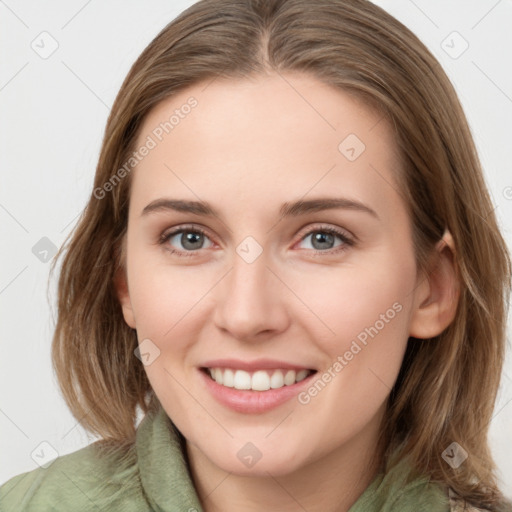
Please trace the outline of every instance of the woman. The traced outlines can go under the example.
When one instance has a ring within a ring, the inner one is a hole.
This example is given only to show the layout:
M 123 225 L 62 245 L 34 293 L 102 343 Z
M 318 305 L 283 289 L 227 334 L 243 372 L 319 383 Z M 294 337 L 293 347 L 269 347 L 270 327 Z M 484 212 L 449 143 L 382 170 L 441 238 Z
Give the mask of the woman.
M 65 248 L 59 284 L 59 316 L 51 355 L 67 404 L 84 427 L 102 439 L 43 468 L 13 478 L 0 489 L 3 506 L 18 510 L 94 509 L 117 510 L 351 510 L 511 510 L 497 487 L 487 436 L 504 357 L 506 312 L 510 280 L 510 260 L 496 220 L 464 113 L 446 74 L 418 38 L 386 12 L 367 1 L 239 0 L 202 0 L 185 11 L 156 37 L 135 63 L 121 87 L 108 122 L 90 201 Z M 146 415 L 136 429 L 137 411 Z

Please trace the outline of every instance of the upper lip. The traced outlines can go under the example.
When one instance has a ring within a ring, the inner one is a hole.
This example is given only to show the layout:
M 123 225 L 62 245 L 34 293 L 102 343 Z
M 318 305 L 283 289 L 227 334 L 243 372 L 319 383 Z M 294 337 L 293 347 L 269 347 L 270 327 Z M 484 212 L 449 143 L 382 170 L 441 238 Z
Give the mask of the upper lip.
M 204 362 L 200 367 L 211 368 L 223 368 L 238 369 L 248 371 L 253 371 L 261 369 L 283 369 L 300 370 L 304 369 L 308 370 L 312 370 L 314 369 L 306 365 L 296 364 L 278 360 L 266 359 L 259 359 L 251 361 L 245 361 L 234 359 L 217 359 Z

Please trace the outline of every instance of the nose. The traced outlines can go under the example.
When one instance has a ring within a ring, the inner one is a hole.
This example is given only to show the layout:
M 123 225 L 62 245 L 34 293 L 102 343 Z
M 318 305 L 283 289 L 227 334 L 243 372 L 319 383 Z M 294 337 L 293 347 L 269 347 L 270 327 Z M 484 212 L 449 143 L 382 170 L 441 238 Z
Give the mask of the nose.
M 275 336 L 286 329 L 289 324 L 289 310 L 286 306 L 286 302 L 289 298 L 286 287 L 269 266 L 269 262 L 264 250 L 261 255 L 252 262 L 247 261 L 237 253 L 234 254 L 232 268 L 217 286 L 215 321 L 217 327 L 237 339 L 245 341 L 259 341 Z

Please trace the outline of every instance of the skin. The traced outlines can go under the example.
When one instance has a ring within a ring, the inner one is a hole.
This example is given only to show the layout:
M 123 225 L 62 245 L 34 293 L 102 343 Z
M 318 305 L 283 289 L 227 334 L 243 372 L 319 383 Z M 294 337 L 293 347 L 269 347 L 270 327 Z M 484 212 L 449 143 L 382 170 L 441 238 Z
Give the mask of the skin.
M 456 300 L 453 242 L 448 232 L 434 256 L 438 270 L 426 278 L 417 271 L 412 242 L 412 226 L 396 180 L 400 163 L 389 122 L 350 95 L 303 74 L 273 75 L 245 80 L 220 80 L 195 85 L 156 106 L 146 118 L 137 142 L 140 147 L 155 128 L 194 95 L 199 104 L 134 168 L 126 243 L 126 274 L 118 276 L 117 289 L 126 323 L 137 330 L 139 342 L 149 337 L 161 353 L 145 370 L 153 388 L 170 418 L 184 435 L 193 479 L 206 511 L 271 510 L 347 511 L 374 478 L 381 458 L 376 445 L 389 393 L 398 374 L 409 336 L 426 339 L 442 332 L 455 316 Z M 263 357 L 288 361 L 326 372 L 365 328 L 373 325 L 397 302 L 402 308 L 307 405 L 292 399 L 273 410 L 260 414 L 237 413 L 214 401 L 199 377 L 198 368 L 207 359 L 230 357 L 249 361 Z M 377 216 L 354 209 L 332 209 L 283 219 L 278 213 L 282 203 L 322 197 L 342 197 L 360 201 L 376 212 Z M 220 214 L 210 217 L 166 210 L 141 215 L 148 203 L 161 198 L 208 201 Z M 202 227 L 208 234 L 186 258 L 168 250 L 188 251 L 180 234 L 159 245 L 159 238 L 173 227 Z M 336 237 L 329 245 L 314 245 L 312 232 L 323 227 L 339 228 L 356 242 L 349 246 Z M 352 132 L 367 146 L 358 158 L 351 162 L 337 149 L 340 143 Z M 250 264 L 237 254 L 236 248 L 250 235 L 264 251 Z M 250 468 L 241 463 L 236 453 L 249 441 L 263 454 L 260 460 Z

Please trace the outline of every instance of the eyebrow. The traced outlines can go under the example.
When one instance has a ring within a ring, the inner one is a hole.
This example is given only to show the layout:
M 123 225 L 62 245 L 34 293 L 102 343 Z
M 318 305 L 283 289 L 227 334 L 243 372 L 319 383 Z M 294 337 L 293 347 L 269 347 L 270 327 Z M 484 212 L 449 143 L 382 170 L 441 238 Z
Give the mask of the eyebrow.
M 358 211 L 369 214 L 379 220 L 377 213 L 370 207 L 358 201 L 345 198 L 320 198 L 309 200 L 300 200 L 293 202 L 284 202 L 279 210 L 282 217 L 294 217 L 320 211 L 334 209 L 342 209 Z M 193 214 L 201 216 L 213 216 L 221 218 L 219 212 L 207 202 L 201 201 L 179 200 L 167 198 L 162 198 L 152 201 L 142 210 L 141 217 L 151 213 L 169 210 Z

